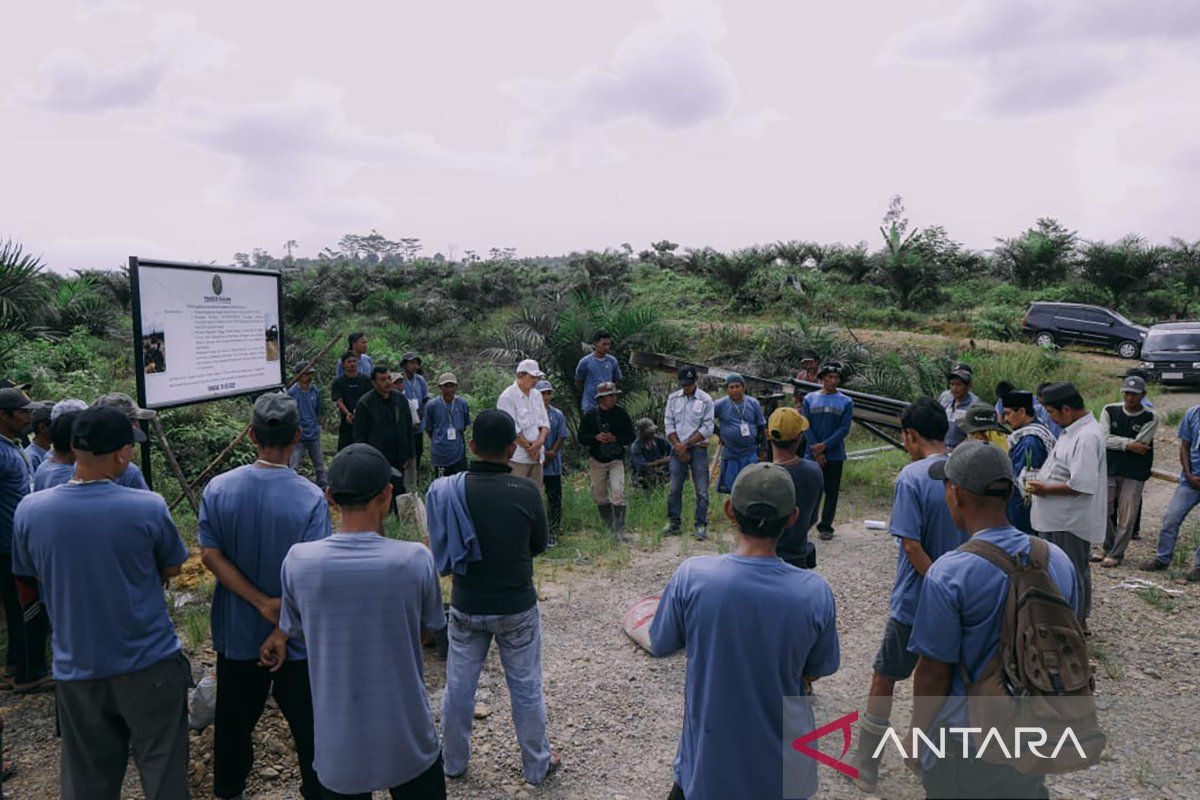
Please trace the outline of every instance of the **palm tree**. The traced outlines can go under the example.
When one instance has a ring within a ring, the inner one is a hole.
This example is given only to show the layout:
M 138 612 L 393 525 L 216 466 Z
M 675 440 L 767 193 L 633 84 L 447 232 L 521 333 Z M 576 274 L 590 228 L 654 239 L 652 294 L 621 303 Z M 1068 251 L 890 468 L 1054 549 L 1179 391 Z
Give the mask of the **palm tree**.
M 7 361 L 8 353 L 24 338 L 39 332 L 35 322 L 34 313 L 42 307 L 48 296 L 48 286 L 40 259 L 33 255 L 24 253 L 21 244 L 9 239 L 0 243 L 0 360 Z

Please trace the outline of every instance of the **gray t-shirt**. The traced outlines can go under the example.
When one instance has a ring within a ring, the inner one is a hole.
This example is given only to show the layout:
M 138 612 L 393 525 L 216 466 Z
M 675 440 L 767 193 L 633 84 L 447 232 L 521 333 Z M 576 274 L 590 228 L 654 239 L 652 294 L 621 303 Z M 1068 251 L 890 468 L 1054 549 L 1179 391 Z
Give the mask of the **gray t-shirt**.
M 324 540 L 294 545 L 283 562 L 281 628 L 291 637 L 303 637 L 307 645 L 315 725 L 315 769 L 323 786 L 340 794 L 357 794 L 407 783 L 431 767 L 441 752 L 424 684 L 421 632 L 442 629 L 446 624 L 439 582 L 431 552 L 420 544 L 387 539 L 372 533 L 338 533 Z

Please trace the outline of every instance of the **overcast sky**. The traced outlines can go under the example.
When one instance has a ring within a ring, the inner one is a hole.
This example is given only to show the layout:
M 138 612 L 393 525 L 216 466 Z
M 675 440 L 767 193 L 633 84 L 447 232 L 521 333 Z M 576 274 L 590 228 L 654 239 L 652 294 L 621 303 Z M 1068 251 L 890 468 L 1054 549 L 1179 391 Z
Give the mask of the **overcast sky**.
M 56 269 L 121 264 L 130 255 L 222 262 L 257 245 L 278 254 L 290 238 L 309 256 L 348 232 L 421 237 L 427 254 L 513 245 L 524 256 L 669 240 L 727 248 L 786 239 L 874 241 L 890 195 L 903 194 L 914 225 L 941 224 L 970 247 L 985 247 L 1049 214 L 1095 240 L 1137 232 L 1156 240 L 1200 237 L 1200 3 L 1190 0 L 929 0 L 789 3 L 674 0 L 342 3 L 0 0 L 0 181 L 0 237 L 14 237 Z

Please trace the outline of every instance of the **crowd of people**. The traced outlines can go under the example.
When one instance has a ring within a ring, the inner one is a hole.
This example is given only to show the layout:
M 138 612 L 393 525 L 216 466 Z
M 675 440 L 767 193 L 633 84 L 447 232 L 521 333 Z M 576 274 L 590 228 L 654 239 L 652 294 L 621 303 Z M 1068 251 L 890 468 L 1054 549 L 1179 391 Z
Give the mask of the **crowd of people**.
M 256 460 L 211 479 L 200 501 L 197 535 L 201 561 L 216 579 L 210 619 L 217 683 L 212 789 L 217 798 L 241 798 L 254 762 L 254 730 L 270 695 L 290 726 L 305 799 L 362 798 L 383 789 L 396 798 L 445 798 L 446 782 L 467 774 L 478 677 L 494 639 L 505 675 L 525 780 L 541 785 L 562 763 L 549 738 L 542 682 L 541 623 L 532 563 L 562 535 L 563 445 L 571 436 L 552 384 L 535 360 L 522 360 L 494 406 L 473 416 L 452 372 L 440 374 L 432 398 L 417 353 L 405 353 L 397 372 L 370 360 L 366 335 L 355 332 L 329 389 L 339 417 L 337 453 L 326 469 L 320 439 L 322 398 L 310 366 L 299 370 L 288 392 L 259 396 L 249 419 Z M 739 374 L 727 374 L 719 400 L 702 390 L 696 367 L 680 367 L 661 422 L 632 419 L 621 403 L 623 374 L 602 331 L 575 371 L 581 406 L 575 440 L 586 454 L 587 478 L 600 521 L 616 540 L 628 540 L 626 466 L 636 487 L 667 486 L 666 535 L 681 534 L 683 487 L 690 477 L 695 495 L 693 535 L 704 541 L 709 525 L 710 446 L 719 449 L 718 493 L 737 542 L 731 553 L 685 559 L 665 587 L 649 635 L 654 656 L 688 653 L 683 724 L 671 800 L 782 796 L 782 698 L 811 696 L 814 682 L 840 668 L 836 607 L 808 532 L 832 539 L 854 403 L 841 389 L 843 366 L 806 355 L 799 378 L 821 386 L 767 414 Z M 861 789 L 878 788 L 878 745 L 889 726 L 895 683 L 913 679 L 915 695 L 968 695 L 1001 646 L 1001 615 L 1009 585 L 1004 558 L 1044 569 L 1085 637 L 1091 602 L 1091 564 L 1118 567 L 1139 527 L 1142 491 L 1153 464 L 1156 418 L 1141 378 L 1129 375 L 1097 421 L 1072 383 L 1047 383 L 1031 391 L 1001 384 L 995 405 L 979 402 L 968 365 L 950 370 L 944 395 L 912 400 L 898 422 L 910 463 L 896 477 L 888 532 L 898 541 L 895 577 L 854 757 Z M 187 692 L 194 676 L 172 624 L 162 589 L 190 555 L 163 500 L 148 488 L 133 458 L 145 413 L 125 394 L 34 403 L 20 386 L 0 387 L 0 578 L 8 635 L 5 678 L 17 694 L 55 690 L 61 738 L 61 792 L 67 798 L 117 798 L 131 751 L 147 798 L 188 796 Z M 913 763 L 930 796 L 1046 796 L 1043 779 L 954 753 Z M 1181 473 L 1148 571 L 1170 566 L 1182 519 L 1200 500 L 1200 405 L 1179 426 Z M 415 492 L 426 438 L 434 480 L 426 492 L 429 538 L 423 545 L 381 535 L 398 497 Z M 439 732 L 425 691 L 423 646 L 440 634 L 448 643 Z M 954 724 L 953 711 L 932 709 L 922 727 Z M 316 482 L 295 471 L 307 453 Z M 53 673 L 45 662 L 46 638 L 52 634 Z M 450 578 L 450 602 L 443 601 L 440 575 Z M 1200 552 L 1187 579 L 1200 580 Z M 815 789 L 805 772 L 799 792 Z

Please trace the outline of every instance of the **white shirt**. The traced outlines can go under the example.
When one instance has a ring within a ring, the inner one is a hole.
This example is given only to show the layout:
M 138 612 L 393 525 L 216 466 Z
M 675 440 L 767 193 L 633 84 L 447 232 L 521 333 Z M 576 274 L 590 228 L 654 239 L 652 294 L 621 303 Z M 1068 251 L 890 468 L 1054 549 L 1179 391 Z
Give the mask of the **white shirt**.
M 680 389 L 670 394 L 667 401 L 664 422 L 664 434 L 669 438 L 673 432 L 680 442 L 686 442 L 695 432 L 700 432 L 705 439 L 698 446 L 706 446 L 708 439 L 714 432 L 714 402 L 709 395 L 697 387 L 693 395 L 689 397 Z
M 539 428 L 550 429 L 549 420 L 541 394 L 532 388 L 528 393 L 523 393 L 515 381 L 503 391 L 497 401 L 496 408 L 509 414 L 514 420 L 517 434 L 532 442 L 539 437 Z M 518 447 L 512 458 L 514 462 L 524 464 L 541 463 L 544 459 L 544 448 L 540 451 L 538 460 L 533 460 L 523 448 Z
M 1104 541 L 1107 525 L 1107 460 L 1106 433 L 1090 413 L 1063 429 L 1040 472 L 1040 481 L 1053 484 L 1064 483 L 1080 495 L 1033 496 L 1031 510 L 1031 525 L 1039 532 L 1067 531 L 1096 545 Z

